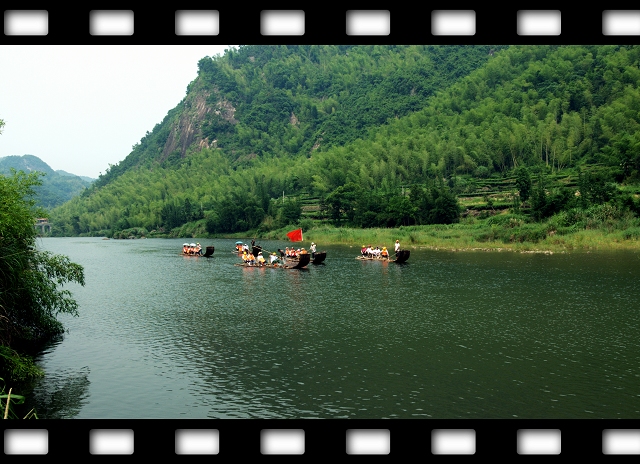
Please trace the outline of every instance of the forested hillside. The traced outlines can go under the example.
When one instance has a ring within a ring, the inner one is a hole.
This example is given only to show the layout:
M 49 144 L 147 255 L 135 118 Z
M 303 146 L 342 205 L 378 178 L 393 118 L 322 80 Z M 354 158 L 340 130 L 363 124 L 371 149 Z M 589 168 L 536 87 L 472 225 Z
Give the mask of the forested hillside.
M 11 169 L 18 171 L 24 171 L 25 173 L 38 172 L 42 173 L 41 181 L 41 185 L 34 186 L 36 205 L 43 208 L 54 208 L 68 201 L 75 196 L 80 194 L 83 190 L 91 185 L 92 181 L 87 178 L 82 178 L 73 174 L 62 171 L 55 171 L 46 163 L 36 156 L 30 155 L 25 155 L 21 156 L 7 156 L 0 159 L 0 174 L 7 175 L 11 173 Z
M 188 223 L 200 223 L 200 232 L 218 233 L 273 230 L 303 221 L 307 229 L 322 221 L 361 227 L 392 227 L 417 224 L 445 224 L 459 221 L 462 210 L 493 211 L 502 204 L 539 221 L 557 214 L 608 204 L 617 215 L 637 213 L 632 185 L 638 182 L 640 167 L 640 49 L 636 46 L 467 46 L 243 46 L 222 56 L 200 60 L 198 77 L 189 85 L 185 99 L 136 145 L 127 158 L 113 167 L 82 195 L 53 211 L 57 234 L 116 234 L 129 228 L 167 233 Z

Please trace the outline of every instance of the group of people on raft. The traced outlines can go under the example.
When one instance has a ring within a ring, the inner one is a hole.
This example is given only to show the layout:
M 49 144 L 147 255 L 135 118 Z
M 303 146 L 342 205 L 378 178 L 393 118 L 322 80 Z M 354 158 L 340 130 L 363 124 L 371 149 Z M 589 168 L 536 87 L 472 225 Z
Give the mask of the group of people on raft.
M 250 251 L 244 250 L 242 255 L 242 259 L 244 263 L 250 266 L 263 266 L 267 265 L 267 261 L 263 255 L 262 251 L 258 252 L 256 256 Z M 272 252 L 269 256 L 269 260 L 268 264 L 275 267 L 279 266 L 282 262 L 275 252 Z
M 280 257 L 274 252 L 269 253 L 268 264 L 275 267 L 276 267 L 285 263 L 287 259 L 296 259 L 301 255 L 310 253 L 304 248 L 285 247 L 285 250 L 279 249 L 278 250 Z M 263 255 L 262 251 L 259 251 L 256 256 L 250 250 L 242 250 L 242 259 L 245 264 L 252 266 L 263 266 L 267 265 L 267 260 Z M 313 242 L 311 249 L 313 250 L 312 255 L 315 253 L 315 245 Z
M 200 244 L 200 243 L 193 244 L 189 244 L 185 243 L 184 245 L 183 243 L 183 254 L 190 255 L 202 255 L 202 248 Z
M 301 248 L 295 249 L 294 247 L 288 248 L 290 247 L 285 247 L 284 253 L 282 250 L 279 250 L 283 258 L 296 258 L 301 254 L 308 254 L 308 252 L 305 248 Z M 312 244 L 312 248 L 314 246 L 313 242 Z
M 246 244 L 242 244 L 241 242 L 237 243 L 236 243 L 235 247 L 237 252 L 239 253 L 246 252 L 244 251 L 249 252 L 249 246 L 245 243 Z
M 389 252 L 386 247 L 382 247 L 376 246 L 375 248 L 371 245 L 363 245 L 361 249 L 361 255 L 366 258 L 383 259 L 389 259 Z M 400 243 L 397 239 L 395 245 L 395 251 L 396 255 L 400 250 Z

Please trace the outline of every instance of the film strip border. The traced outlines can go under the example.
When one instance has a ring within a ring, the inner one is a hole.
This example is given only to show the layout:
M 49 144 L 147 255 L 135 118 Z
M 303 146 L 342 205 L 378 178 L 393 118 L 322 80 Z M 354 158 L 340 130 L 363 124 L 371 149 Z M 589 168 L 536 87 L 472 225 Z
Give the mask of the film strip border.
M 370 44 L 470 44 L 493 43 L 518 44 L 640 44 L 640 11 L 608 3 L 606 8 L 560 8 L 553 4 L 526 10 L 496 5 L 430 3 L 426 9 L 417 6 L 383 9 L 347 8 L 337 11 L 329 7 L 258 9 L 235 7 L 173 9 L 145 7 L 137 9 L 122 5 L 109 5 L 109 9 L 87 8 L 61 8 L 31 3 L 26 10 L 23 3 L 10 0 L 4 4 L 4 29 L 0 44 L 96 44 L 200 44 L 204 43 L 301 44 L 311 43 Z M 380 455 L 410 458 L 455 455 L 471 455 L 475 457 L 516 457 L 522 455 L 560 455 L 566 457 L 617 455 L 640 456 L 640 424 L 634 420 L 377 420 L 277 420 L 261 419 L 215 420 L 66 420 L 63 427 L 56 421 L 12 421 L 4 426 L 4 459 L 23 458 L 26 454 L 65 458 L 102 456 L 175 457 L 193 455 L 236 458 L 272 455 L 301 455 L 321 458 L 354 455 Z
M 524 9 L 494 4 L 482 6 L 472 3 L 453 6 L 444 2 L 430 3 L 427 9 L 417 5 L 388 9 L 337 9 L 325 5 L 290 9 L 259 9 L 221 6 L 217 9 L 174 9 L 150 7 L 117 9 L 30 7 L 26 9 L 18 2 L 10 0 L 4 5 L 4 31 L 1 44 L 201 44 L 205 42 L 243 44 L 328 44 L 332 43 L 347 44 L 486 44 L 491 43 L 514 44 L 626 44 L 638 42 L 640 37 L 640 9 L 615 8 L 615 2 L 606 9 L 575 7 L 559 9 L 557 5 L 544 9 Z
M 617 455 L 636 456 L 640 454 L 640 428 L 625 428 L 630 422 L 615 420 L 471 420 L 273 420 L 267 419 L 177 420 L 97 420 L 66 420 L 63 425 L 49 421 L 22 421 L 4 429 L 4 458 L 15 458 L 27 455 L 43 455 L 66 458 L 121 455 L 139 457 L 177 457 L 198 455 L 234 458 L 293 455 L 311 456 L 315 458 L 346 457 L 350 455 L 377 455 L 409 458 L 464 455 L 480 458 L 515 457 L 531 455 L 559 455 L 572 458 Z

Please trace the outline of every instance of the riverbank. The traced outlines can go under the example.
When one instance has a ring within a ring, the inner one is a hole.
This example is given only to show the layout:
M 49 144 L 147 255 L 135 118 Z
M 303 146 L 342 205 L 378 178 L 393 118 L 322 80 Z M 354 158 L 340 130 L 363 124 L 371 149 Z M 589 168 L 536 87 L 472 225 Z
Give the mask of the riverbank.
M 312 241 L 318 244 L 320 250 L 324 244 L 342 244 L 360 247 L 364 245 L 385 246 L 392 250 L 395 240 L 399 240 L 403 248 L 420 248 L 451 251 L 473 251 L 494 252 L 509 251 L 525 253 L 555 253 L 622 250 L 640 251 L 640 229 L 636 226 L 615 230 L 592 229 L 572 231 L 561 231 L 541 225 L 529 224 L 516 227 L 461 223 L 448 225 L 411 226 L 396 228 L 380 228 L 364 229 L 340 228 L 323 225 L 304 232 L 304 243 L 308 245 Z M 256 236 L 257 240 L 261 239 L 287 240 L 285 233 L 279 231 Z
M 342 244 L 358 247 L 364 245 L 385 246 L 392 250 L 395 242 L 399 240 L 403 248 L 426 248 L 436 250 L 463 251 L 510 251 L 526 253 L 556 253 L 623 250 L 640 251 L 640 220 L 631 217 L 620 220 L 608 220 L 568 226 L 557 219 L 542 223 L 531 223 L 516 215 L 504 214 L 485 220 L 469 218 L 455 224 L 410 226 L 395 228 L 376 228 L 362 229 L 334 226 L 329 224 L 309 221 L 303 226 L 304 245 L 308 246 L 312 240 L 319 245 Z M 186 224 L 168 233 L 147 232 L 143 229 L 129 229 L 118 234 L 113 238 L 196 238 L 205 239 L 228 238 L 250 241 L 253 237 L 257 240 L 276 240 L 288 242 L 287 232 L 301 225 L 292 225 L 268 232 L 252 231 L 230 234 L 208 234 L 200 222 Z

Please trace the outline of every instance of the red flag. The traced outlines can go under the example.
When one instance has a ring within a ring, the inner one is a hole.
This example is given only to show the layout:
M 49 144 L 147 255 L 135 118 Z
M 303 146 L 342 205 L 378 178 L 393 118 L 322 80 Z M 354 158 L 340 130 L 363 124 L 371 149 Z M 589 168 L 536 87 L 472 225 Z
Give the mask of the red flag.
M 301 228 L 287 233 L 287 235 L 290 239 L 290 240 L 294 242 L 299 241 L 303 241 L 302 230 Z

